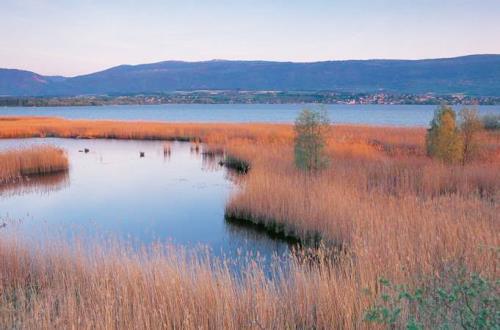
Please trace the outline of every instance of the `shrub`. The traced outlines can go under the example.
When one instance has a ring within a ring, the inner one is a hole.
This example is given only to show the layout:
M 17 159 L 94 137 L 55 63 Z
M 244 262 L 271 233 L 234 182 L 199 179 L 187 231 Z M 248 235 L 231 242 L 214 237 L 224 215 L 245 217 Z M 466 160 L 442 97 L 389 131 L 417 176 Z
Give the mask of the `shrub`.
M 308 172 L 313 172 L 325 168 L 328 164 L 328 159 L 325 152 L 326 140 L 326 135 L 329 129 L 330 125 L 328 117 L 324 110 L 315 111 L 304 109 L 299 115 L 295 122 L 295 145 L 294 149 L 295 153 L 295 163 L 297 167 Z
M 380 279 L 381 289 L 377 304 L 371 307 L 365 314 L 365 321 L 382 324 L 392 328 L 399 326 L 404 326 L 408 329 L 500 329 L 500 316 L 498 311 L 500 307 L 499 288 L 499 282 L 486 279 L 477 274 L 467 272 L 465 268 L 454 266 L 433 277 L 426 279 L 423 286 L 413 290 L 404 285 L 394 285 L 386 279 Z
M 456 124 L 456 115 L 452 108 L 448 106 L 441 106 L 435 113 L 433 120 L 431 122 L 431 127 L 428 129 L 426 139 L 426 146 L 428 155 L 432 157 L 448 163 L 454 163 L 462 160 L 463 151 L 462 148 L 462 143 L 459 131 Z
M 477 154 L 479 150 L 480 145 L 477 141 L 477 133 L 481 130 L 483 126 L 476 110 L 470 109 L 462 109 L 459 114 L 460 118 L 460 130 L 462 137 L 462 159 L 464 163 L 471 161 Z

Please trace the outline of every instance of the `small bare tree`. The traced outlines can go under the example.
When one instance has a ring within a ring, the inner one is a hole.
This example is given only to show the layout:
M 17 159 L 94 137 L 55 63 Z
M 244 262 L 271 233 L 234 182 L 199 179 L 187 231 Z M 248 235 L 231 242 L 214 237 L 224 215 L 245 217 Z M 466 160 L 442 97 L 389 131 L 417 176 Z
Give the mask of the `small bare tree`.
M 295 122 L 295 163 L 297 167 L 308 172 L 308 173 L 315 172 L 326 167 L 328 164 L 328 159 L 325 152 L 326 142 L 326 135 L 330 127 L 330 123 L 327 114 L 325 110 L 311 110 L 305 109 L 300 113 Z
M 462 137 L 462 148 L 463 152 L 462 159 L 463 164 L 471 161 L 475 157 L 476 157 L 479 151 L 479 144 L 477 140 L 477 133 L 481 131 L 483 127 L 482 123 L 478 115 L 477 110 L 473 109 L 467 109 L 465 108 L 460 111 L 459 115 L 460 119 L 460 130 Z

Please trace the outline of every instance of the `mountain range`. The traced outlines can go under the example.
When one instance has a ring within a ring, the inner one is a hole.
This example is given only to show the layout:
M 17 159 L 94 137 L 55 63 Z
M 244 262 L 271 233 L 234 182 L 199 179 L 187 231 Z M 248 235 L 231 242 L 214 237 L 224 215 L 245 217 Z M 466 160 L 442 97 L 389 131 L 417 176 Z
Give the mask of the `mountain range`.
M 168 61 L 149 64 L 133 65 L 121 65 L 102 71 L 73 77 L 45 76 L 33 72 L 14 69 L 0 69 L 0 96 L 58 96 L 147 94 L 194 90 L 268 90 L 291 91 L 316 91 L 327 90 L 343 92 L 364 93 L 376 92 L 421 94 L 432 93 L 445 95 L 459 93 L 476 96 L 500 96 L 500 55 L 471 55 L 452 58 L 416 60 L 361 60 L 329 61 L 305 63 L 261 61 L 239 61 L 217 60 L 198 62 Z

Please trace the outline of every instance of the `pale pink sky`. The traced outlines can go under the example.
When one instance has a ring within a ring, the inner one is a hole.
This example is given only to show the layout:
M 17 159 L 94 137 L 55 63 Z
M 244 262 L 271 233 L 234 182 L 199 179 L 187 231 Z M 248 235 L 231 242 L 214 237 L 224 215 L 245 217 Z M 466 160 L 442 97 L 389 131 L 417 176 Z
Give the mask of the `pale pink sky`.
M 290 61 L 310 61 L 344 59 L 391 58 L 411 59 L 445 57 L 483 53 L 500 53 L 500 0 L 355 0 L 351 1 L 317 0 L 304 1 L 294 0 L 209 0 L 199 1 L 147 0 L 143 1 L 125 0 L 2 0 L 0 4 L 0 67 L 25 69 L 52 75 L 76 75 L 92 72 L 121 64 L 136 64 L 169 60 L 252 59 Z

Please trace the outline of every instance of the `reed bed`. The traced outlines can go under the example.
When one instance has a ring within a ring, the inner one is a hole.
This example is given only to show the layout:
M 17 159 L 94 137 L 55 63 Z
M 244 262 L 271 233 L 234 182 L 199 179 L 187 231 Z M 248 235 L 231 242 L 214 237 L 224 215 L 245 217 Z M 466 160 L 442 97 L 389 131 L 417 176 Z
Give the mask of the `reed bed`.
M 195 257 L 188 251 L 178 247 L 156 246 L 142 252 L 132 252 L 127 245 L 117 244 L 107 250 L 96 248 L 90 252 L 83 248 L 69 248 L 63 243 L 53 243 L 37 249 L 26 250 L 24 243 L 4 234 L 0 241 L 0 324 L 5 328 L 31 329 L 76 328 L 109 329 L 226 329 L 327 328 L 352 328 L 356 326 L 350 307 L 344 303 L 355 291 L 343 289 L 341 281 L 332 278 L 349 276 L 340 269 L 336 275 L 320 265 L 313 271 L 300 264 L 293 264 L 286 274 L 277 269 L 274 274 L 280 280 L 272 280 L 264 275 L 258 263 L 250 261 L 239 279 L 232 274 L 227 263 L 204 256 Z
M 222 144 L 235 139 L 243 139 L 271 141 L 290 141 L 293 137 L 293 131 L 289 125 L 261 124 L 257 125 L 237 124 L 213 124 L 142 122 L 76 120 L 67 120 L 55 118 L 33 117 L 2 117 L 0 121 L 0 138 L 45 137 L 78 138 L 87 138 L 157 140 L 175 140 L 211 143 L 218 143 Z
M 187 124 L 74 121 L 46 118 L 0 120 L 0 137 L 57 136 L 61 137 L 186 140 L 207 142 L 210 150 L 222 150 L 233 158 L 250 165 L 240 190 L 227 202 L 226 211 L 228 216 L 263 224 L 304 240 L 321 238 L 326 245 L 317 252 L 327 254 L 332 246 L 340 253 L 334 264 L 318 257 L 314 266 L 297 261 L 286 271 L 277 269 L 273 280 L 265 276 L 258 264 L 250 262 L 243 278 L 239 279 L 231 274 L 224 261 L 214 262 L 203 259 L 185 259 L 182 250 L 166 254 L 157 252 L 144 254 L 125 253 L 121 247 L 108 254 L 97 248 L 93 253 L 75 255 L 62 248 L 27 252 L 15 240 L 1 239 L 0 258 L 1 311 L 1 323 L 7 326 L 22 327 L 147 328 L 329 328 L 348 329 L 373 327 L 363 320 L 366 311 L 381 290 L 380 276 L 416 288 L 427 275 L 438 276 L 451 265 L 459 264 L 490 279 L 498 279 L 498 251 L 500 244 L 500 134 L 492 132 L 481 133 L 482 153 L 475 161 L 464 166 L 443 164 L 425 157 L 425 132 L 424 128 L 384 128 L 357 126 L 334 126 L 328 138 L 327 148 L 332 163 L 327 170 L 309 176 L 297 170 L 293 162 L 293 128 L 286 125 L 251 124 Z M 402 309 L 402 315 L 409 313 L 410 309 Z
M 69 163 L 65 152 L 61 149 L 50 146 L 35 147 L 17 150 L 11 150 L 0 152 L 0 184 L 6 184 L 19 181 L 29 177 L 44 175 L 67 171 L 69 167 Z

